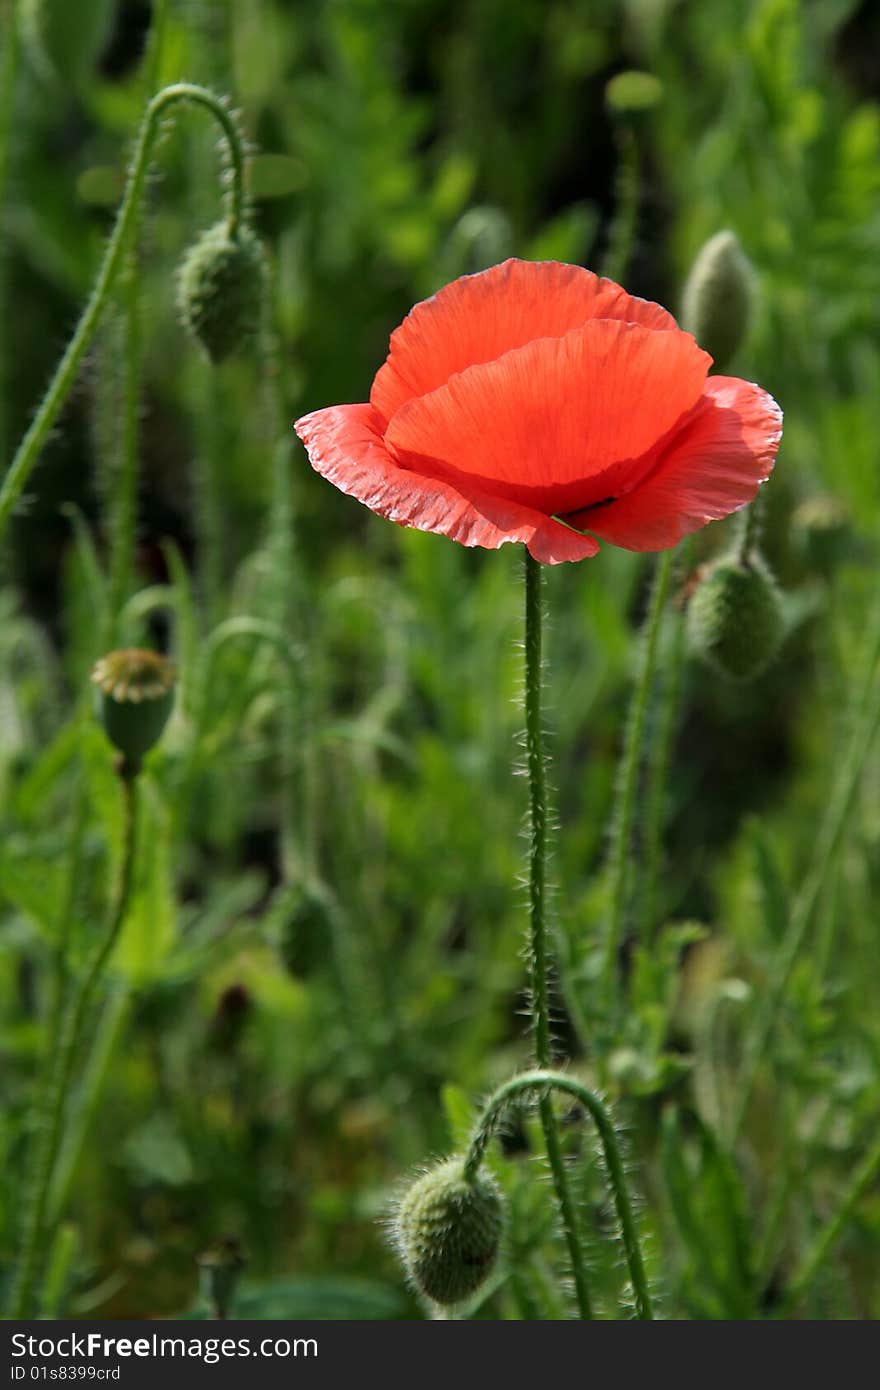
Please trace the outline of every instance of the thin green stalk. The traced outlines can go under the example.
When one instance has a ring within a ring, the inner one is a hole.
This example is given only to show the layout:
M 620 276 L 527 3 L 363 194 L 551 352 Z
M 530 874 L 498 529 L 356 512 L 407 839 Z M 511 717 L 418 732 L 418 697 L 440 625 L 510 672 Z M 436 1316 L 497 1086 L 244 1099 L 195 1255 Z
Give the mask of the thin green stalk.
M 471 1139 L 465 1158 L 464 1171 L 468 1179 L 475 1177 L 490 1141 L 511 1102 L 525 1093 L 538 1093 L 540 1104 L 551 1104 L 550 1091 L 555 1090 L 572 1096 L 587 1110 L 598 1131 L 620 1227 L 620 1231 L 633 1289 L 638 1319 L 653 1320 L 653 1309 L 625 1167 L 613 1123 L 605 1105 L 599 1097 L 584 1084 L 569 1075 L 541 1068 L 513 1077 L 496 1090 L 484 1107 L 482 1115 Z
M 23 438 L 0 487 L 0 535 L 26 485 L 48 435 L 74 383 L 81 361 L 90 345 L 129 248 L 143 196 L 150 161 L 164 116 L 176 103 L 189 102 L 205 107 L 220 125 L 228 148 L 231 172 L 228 219 L 229 235 L 235 236 L 245 210 L 244 164 L 245 154 L 242 136 L 231 114 L 220 98 L 206 89 L 186 82 L 168 86 L 149 101 L 138 137 L 121 206 L 92 293 L 31 424 Z
M 660 626 L 668 592 L 674 552 L 667 550 L 662 553 L 657 562 L 644 629 L 640 641 L 636 678 L 629 709 L 624 746 L 618 779 L 615 811 L 613 816 L 609 863 L 611 886 L 611 906 L 604 944 L 601 984 L 602 1007 L 611 1015 L 617 1005 L 618 985 L 617 958 L 629 902 L 631 844 L 638 778 L 644 755 L 647 705 L 655 673 Z
M 762 996 L 762 1008 L 747 1056 L 732 1128 L 734 1140 L 742 1133 L 758 1074 L 768 1051 L 793 972 L 814 919 L 825 884 L 841 843 L 858 790 L 864 765 L 880 723 L 880 702 L 876 691 L 880 654 L 880 611 L 879 607 L 868 640 L 867 680 L 858 701 L 849 745 L 817 836 L 811 859 L 811 869 L 793 907 L 768 988 Z
M 535 1056 L 538 1067 L 545 1068 L 552 1064 L 548 978 L 549 966 L 548 932 L 546 923 L 548 802 L 542 719 L 542 570 L 527 550 L 525 556 L 525 688 L 526 744 L 530 805 L 529 894 L 531 1005 L 535 1039 Z M 592 1316 L 586 1271 L 573 1200 L 567 1178 L 555 1116 L 549 1096 L 541 1096 L 539 1108 L 547 1153 L 571 1263 L 580 1315 L 586 1320 Z
M 856 1170 L 836 1211 L 821 1230 L 793 1276 L 786 1292 L 782 1310 L 783 1317 L 794 1308 L 808 1290 L 814 1279 L 824 1264 L 856 1205 L 873 1183 L 880 1169 L 880 1139 L 878 1139 Z
M 41 1125 L 37 1135 L 37 1150 L 32 1170 L 33 1178 L 25 1200 L 21 1251 L 12 1288 L 8 1316 L 16 1320 L 32 1315 L 34 1289 L 39 1278 L 42 1261 L 49 1191 L 63 1133 L 67 1099 L 94 992 L 116 943 L 126 916 L 133 879 L 136 843 L 136 778 L 123 777 L 124 816 L 122 872 L 115 906 L 104 934 L 82 979 L 60 1031 L 46 1091 L 40 1110 Z

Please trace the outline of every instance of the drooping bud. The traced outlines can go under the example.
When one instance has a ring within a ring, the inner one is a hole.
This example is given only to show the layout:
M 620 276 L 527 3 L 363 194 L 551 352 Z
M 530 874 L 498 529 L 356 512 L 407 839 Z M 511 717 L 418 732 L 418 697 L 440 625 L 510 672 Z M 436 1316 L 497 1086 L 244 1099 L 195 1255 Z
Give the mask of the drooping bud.
M 826 574 L 831 572 L 846 554 L 851 538 L 850 514 L 840 499 L 828 494 L 818 494 L 807 498 L 795 508 L 791 521 L 792 535 L 795 545 L 811 568 Z
M 744 559 L 734 552 L 716 561 L 703 576 L 690 601 L 687 614 L 688 635 L 692 648 L 720 673 L 737 680 L 748 680 L 758 675 L 775 655 L 783 636 L 784 624 L 781 594 L 771 573 L 762 558 L 755 552 Z
M 149 650 L 133 648 L 114 651 L 101 658 L 92 671 L 92 681 L 99 693 L 101 718 L 108 737 L 124 758 L 124 771 L 129 775 L 136 775 L 140 768 L 142 757 L 158 742 L 173 707 L 175 674 L 173 664 L 169 659 Z
M 415 1287 L 428 1299 L 441 1306 L 456 1305 L 471 1296 L 486 1279 L 496 1259 L 503 1226 L 503 1205 L 496 1183 L 481 1172 L 467 1177 L 462 1157 L 456 1156 L 437 1165 L 415 1181 L 402 1198 L 394 1219 L 394 1238 L 406 1270 Z
M 204 348 L 213 362 L 218 364 L 258 335 L 262 320 L 265 285 L 265 262 L 261 244 L 250 228 L 241 225 L 233 236 L 224 220 L 202 234 L 185 254 L 178 273 L 177 303 L 182 324 Z
M 716 371 L 723 371 L 742 345 L 748 333 L 754 297 L 754 279 L 751 267 L 734 232 L 725 229 L 705 243 L 695 259 L 684 289 L 682 303 L 682 326 L 695 337 L 698 344 L 713 357 Z

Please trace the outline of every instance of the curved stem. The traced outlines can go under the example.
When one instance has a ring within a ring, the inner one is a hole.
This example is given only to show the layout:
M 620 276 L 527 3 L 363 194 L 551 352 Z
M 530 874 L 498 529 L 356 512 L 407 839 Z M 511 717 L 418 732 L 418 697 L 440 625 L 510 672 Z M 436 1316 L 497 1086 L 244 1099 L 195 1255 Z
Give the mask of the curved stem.
M 526 550 L 525 559 L 525 689 L 526 745 L 530 802 L 529 891 L 531 1006 L 535 1038 L 535 1054 L 538 1067 L 549 1067 L 551 1059 L 548 970 L 549 962 L 545 908 L 548 805 L 542 722 L 542 628 L 541 567 Z M 547 1154 L 570 1258 L 580 1314 L 586 1320 L 592 1316 L 586 1270 L 577 1224 L 577 1218 L 565 1168 L 556 1120 L 549 1097 L 542 1097 L 539 1107 Z
M 115 906 L 105 932 L 81 981 L 59 1035 L 40 1114 L 41 1127 L 37 1135 L 32 1183 L 25 1206 L 20 1257 L 10 1299 L 9 1318 L 20 1319 L 32 1316 L 33 1291 L 40 1273 L 49 1190 L 62 1136 L 68 1092 L 93 995 L 117 940 L 126 916 L 132 886 L 136 843 L 136 779 L 123 776 L 124 804 L 124 840 L 121 878 Z
M 646 1320 L 653 1319 L 653 1307 L 646 1276 L 640 1242 L 622 1156 L 612 1120 L 602 1100 L 585 1085 L 567 1074 L 541 1069 L 520 1074 L 502 1085 L 487 1102 L 466 1154 L 464 1169 L 467 1178 L 475 1177 L 490 1141 L 511 1102 L 525 1093 L 537 1092 L 541 1103 L 550 1105 L 550 1090 L 560 1091 L 573 1097 L 587 1110 L 598 1131 L 613 1196 L 634 1294 L 637 1316 Z
M 611 1014 L 616 1005 L 618 992 L 617 955 L 623 933 L 629 895 L 629 862 L 638 775 L 642 763 L 648 702 L 656 665 L 659 630 L 668 592 L 674 552 L 669 550 L 662 552 L 657 562 L 647 615 L 640 645 L 638 667 L 628 715 L 624 746 L 620 767 L 609 860 L 612 898 L 609 920 L 604 945 L 601 981 L 603 1006 L 607 1003 L 607 1013 Z
M 244 214 L 245 202 L 244 168 L 245 154 L 242 136 L 229 110 L 213 92 L 194 84 L 178 83 L 164 88 L 148 103 L 130 166 L 126 190 L 94 287 L 76 328 L 30 426 L 24 436 L 0 487 L 0 535 L 25 487 L 45 441 L 69 393 L 84 355 L 89 346 L 130 244 L 142 198 L 151 157 L 163 117 L 171 106 L 181 102 L 197 104 L 208 110 L 221 127 L 228 147 L 231 171 L 231 187 L 228 220 L 230 236 L 235 236 Z

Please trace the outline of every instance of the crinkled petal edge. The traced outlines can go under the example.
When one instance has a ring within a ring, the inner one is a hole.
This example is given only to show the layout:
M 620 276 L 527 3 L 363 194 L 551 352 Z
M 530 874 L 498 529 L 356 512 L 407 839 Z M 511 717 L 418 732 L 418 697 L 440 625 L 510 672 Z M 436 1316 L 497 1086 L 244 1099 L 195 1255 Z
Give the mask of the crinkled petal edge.
M 468 547 L 497 548 L 506 543 L 524 543 L 535 560 L 548 565 L 593 557 L 600 549 L 594 537 L 577 532 L 561 522 L 517 502 L 469 489 L 399 466 L 388 453 L 382 436 L 383 420 L 369 404 L 350 404 L 319 409 L 296 420 L 295 429 L 305 446 L 313 468 L 344 493 L 397 524 L 440 534 Z

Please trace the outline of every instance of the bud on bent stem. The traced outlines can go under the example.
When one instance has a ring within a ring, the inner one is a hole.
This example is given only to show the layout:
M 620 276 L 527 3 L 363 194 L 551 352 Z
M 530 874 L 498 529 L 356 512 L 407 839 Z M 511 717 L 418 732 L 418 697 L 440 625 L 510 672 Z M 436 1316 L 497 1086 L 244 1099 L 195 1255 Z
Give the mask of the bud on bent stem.
M 457 1155 L 428 1170 L 412 1184 L 400 1201 L 393 1222 L 394 1241 L 412 1284 L 430 1301 L 443 1307 L 459 1305 L 485 1282 L 497 1258 L 504 1218 L 501 1196 L 495 1181 L 475 1168 L 468 1169 L 463 1158 Z

